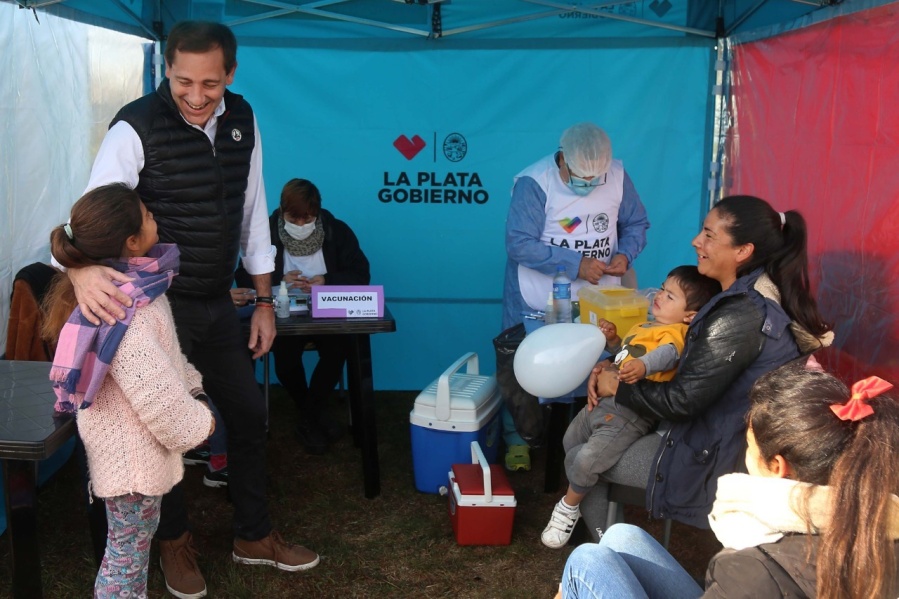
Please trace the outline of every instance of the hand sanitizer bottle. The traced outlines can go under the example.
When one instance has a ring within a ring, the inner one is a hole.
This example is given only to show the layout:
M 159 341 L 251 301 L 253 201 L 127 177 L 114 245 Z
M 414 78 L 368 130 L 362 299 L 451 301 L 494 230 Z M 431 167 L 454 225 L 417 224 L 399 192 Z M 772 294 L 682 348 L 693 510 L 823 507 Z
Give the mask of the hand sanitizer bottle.
M 553 293 L 550 291 L 548 296 L 547 303 L 544 314 L 544 324 L 554 324 L 556 320 Z
M 290 299 L 285 281 L 281 280 L 276 302 L 276 316 L 279 318 L 289 318 L 290 314 Z

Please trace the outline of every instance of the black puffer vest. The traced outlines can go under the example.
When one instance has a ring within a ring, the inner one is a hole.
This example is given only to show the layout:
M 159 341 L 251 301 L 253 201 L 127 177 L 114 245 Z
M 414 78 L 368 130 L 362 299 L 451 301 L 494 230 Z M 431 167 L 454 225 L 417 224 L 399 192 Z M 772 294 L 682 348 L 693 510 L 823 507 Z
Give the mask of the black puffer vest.
M 123 107 L 109 126 L 123 120 L 133 127 L 142 142 L 145 162 L 139 176 L 137 191 L 157 221 L 160 241 L 164 243 L 177 243 L 181 252 L 181 269 L 171 288 L 172 293 L 203 297 L 209 297 L 227 293 L 233 282 L 233 274 L 237 261 L 245 195 L 252 151 L 255 145 L 253 111 L 241 96 L 225 91 L 226 112 L 219 118 L 214 148 L 204 132 L 186 124 L 172 98 L 168 79 L 164 80 L 157 90 Z

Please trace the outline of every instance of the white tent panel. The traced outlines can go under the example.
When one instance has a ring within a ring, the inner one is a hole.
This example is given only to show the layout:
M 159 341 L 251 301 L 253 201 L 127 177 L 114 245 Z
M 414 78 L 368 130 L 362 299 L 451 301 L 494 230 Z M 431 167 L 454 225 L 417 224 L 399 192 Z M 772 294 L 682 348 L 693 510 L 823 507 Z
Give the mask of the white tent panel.
M 0 55 L 16 58 L 7 61 L 0 87 L 0 165 L 0 294 L 0 354 L 5 346 L 11 287 L 16 271 L 29 263 L 49 260 L 48 241 L 50 229 L 67 219 L 70 207 L 85 187 L 93 158 L 112 115 L 124 103 L 140 95 L 142 91 L 142 69 L 134 67 L 143 63 L 143 41 L 135 37 L 96 27 L 91 27 L 42 13 L 38 22 L 31 13 L 6 4 L 0 4 Z

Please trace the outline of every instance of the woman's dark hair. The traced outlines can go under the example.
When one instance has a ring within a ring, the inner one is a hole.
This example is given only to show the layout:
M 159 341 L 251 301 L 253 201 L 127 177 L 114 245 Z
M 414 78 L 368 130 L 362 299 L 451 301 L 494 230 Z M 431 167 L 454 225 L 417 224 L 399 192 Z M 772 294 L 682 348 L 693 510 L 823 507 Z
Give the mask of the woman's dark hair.
M 123 183 L 113 183 L 90 190 L 73 205 L 69 224 L 56 226 L 50 233 L 50 252 L 64 268 L 78 268 L 100 264 L 105 260 L 122 256 L 125 252 L 125 244 L 129 237 L 140 233 L 143 222 L 140 195 Z M 54 278 L 43 301 L 43 314 L 42 337 L 50 343 L 55 343 L 60 331 L 77 304 L 73 287 L 66 273 L 58 273 Z M 71 238 L 66 230 L 67 225 L 71 233 Z
M 165 59 L 168 64 L 174 64 L 176 52 L 203 53 L 211 51 L 217 48 L 221 48 L 223 53 L 225 72 L 230 74 L 236 65 L 237 41 L 231 29 L 220 23 L 200 21 L 180 21 L 173 26 L 166 40 Z
M 783 225 L 779 213 L 764 200 L 751 196 L 730 196 L 721 200 L 713 209 L 719 212 L 735 245 L 753 244 L 754 250 L 749 260 L 738 268 L 737 275 L 742 276 L 761 266 L 781 292 L 781 305 L 790 317 L 816 336 L 820 336 L 833 328 L 818 311 L 817 303 L 810 290 L 807 249 L 807 229 L 805 220 L 799 212 L 792 210 L 785 212 Z
M 713 297 L 722 291 L 721 284 L 716 280 L 699 273 L 698 268 L 693 265 L 684 265 L 673 268 L 666 277 L 674 279 L 684 292 L 686 301 L 686 309 L 690 311 L 698 311 Z
M 832 518 L 821 539 L 817 557 L 817 596 L 821 599 L 859 599 L 896 597 L 896 568 L 894 544 L 888 533 L 893 505 L 893 495 L 899 493 L 899 475 L 894 456 L 899 444 L 899 404 L 894 396 L 880 395 L 868 401 L 875 413 L 857 421 L 843 421 L 829 407 L 845 403 L 851 396 L 850 390 L 835 377 L 822 371 L 808 370 L 803 359 L 790 363 L 759 378 L 750 392 L 751 405 L 747 417 L 763 461 L 768 464 L 779 454 L 787 461 L 791 479 L 831 487 L 830 505 Z M 799 506 L 799 513 L 807 512 L 807 506 Z
M 295 218 L 304 218 L 308 216 L 318 217 L 321 210 L 321 196 L 317 187 L 310 181 L 304 179 L 294 178 L 285 184 L 281 193 L 280 206 L 282 215 L 288 214 Z

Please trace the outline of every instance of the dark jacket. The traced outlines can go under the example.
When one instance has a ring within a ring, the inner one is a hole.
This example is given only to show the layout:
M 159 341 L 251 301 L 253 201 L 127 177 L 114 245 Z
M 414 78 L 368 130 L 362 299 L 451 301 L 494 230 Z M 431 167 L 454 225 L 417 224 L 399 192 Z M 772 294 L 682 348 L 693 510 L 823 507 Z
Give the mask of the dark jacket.
M 654 517 L 676 519 L 699 528 L 709 528 L 707 518 L 716 494 L 718 477 L 724 474 L 744 471 L 745 415 L 749 405 L 748 391 L 758 377 L 801 355 L 790 329 L 790 320 L 778 303 L 765 297 L 754 288 L 762 273 L 760 269 L 737 280 L 730 288 L 716 296 L 699 311 L 689 327 L 684 351 L 674 379 L 663 384 L 644 380 L 632 385 L 621 384 L 615 399 L 643 416 L 663 420 L 659 430 L 667 429 L 651 469 L 647 490 L 647 506 Z M 773 285 L 765 276 L 763 280 L 773 290 Z
M 354 233 L 346 223 L 335 218 L 329 211 L 322 209 L 320 213 L 324 234 L 322 250 L 327 272 L 324 276 L 326 285 L 368 285 L 370 281 L 369 261 L 361 249 Z M 283 278 L 284 270 L 284 247 L 278 231 L 278 221 L 281 209 L 277 209 L 270 215 L 270 226 L 272 243 L 276 246 L 275 269 L 272 275 L 272 287 L 277 287 Z M 235 274 L 237 285 L 241 287 L 253 287 L 251 276 L 240 266 Z
M 816 562 L 820 537 L 801 534 L 790 534 L 774 543 L 769 543 L 736 551 L 726 549 L 713 556 L 706 571 L 706 589 L 703 599 L 745 599 L 768 598 L 810 599 L 816 597 Z M 897 563 L 896 572 L 899 573 L 899 548 L 897 548 Z M 896 596 L 895 590 L 890 596 Z
M 201 297 L 210 297 L 226 293 L 232 285 L 234 268 L 238 258 L 245 197 L 255 136 L 253 113 L 248 103 L 240 96 L 226 91 L 224 97 L 226 112 L 219 118 L 214 147 L 205 133 L 185 122 L 172 98 L 168 79 L 164 80 L 157 90 L 123 107 L 109 126 L 123 120 L 132 126 L 142 142 L 145 163 L 139 175 L 137 191 L 157 222 L 160 242 L 178 244 L 181 254 L 180 275 L 173 281 L 170 292 Z
M 42 340 L 41 335 L 42 319 L 41 303 L 57 270 L 50 266 L 42 263 L 33 263 L 19 270 L 14 278 L 13 291 L 10 300 L 10 308 L 5 355 L 5 359 L 27 361 L 52 361 L 56 347 Z
M 706 571 L 706 591 L 703 598 L 766 598 L 771 597 L 796 599 L 801 598 L 811 598 L 816 596 L 816 560 L 819 537 L 800 534 L 791 534 L 774 543 L 769 543 L 736 551 L 726 549 L 713 556 Z

